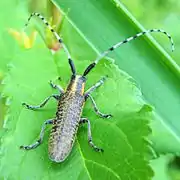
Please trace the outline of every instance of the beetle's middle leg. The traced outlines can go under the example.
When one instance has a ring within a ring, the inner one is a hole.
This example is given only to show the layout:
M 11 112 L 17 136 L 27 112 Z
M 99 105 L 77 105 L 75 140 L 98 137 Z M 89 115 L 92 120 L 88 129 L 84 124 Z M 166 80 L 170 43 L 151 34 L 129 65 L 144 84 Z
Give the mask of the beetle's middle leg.
M 82 124 L 87 123 L 88 125 L 88 142 L 91 147 L 96 151 L 99 152 L 103 152 L 103 149 L 96 146 L 93 142 L 91 132 L 91 128 L 90 121 L 86 118 L 81 118 L 80 122 L 81 124 L 84 123 Z
M 85 99 L 86 101 L 89 97 L 93 105 L 94 111 L 95 109 L 96 114 L 103 118 L 109 118 L 113 116 L 110 114 L 104 114 L 100 112 L 93 98 L 90 94 L 99 87 L 104 84 L 105 80 L 106 80 L 106 76 L 101 79 L 94 85 L 85 92 Z
M 20 146 L 21 150 L 22 149 L 28 150 L 33 149 L 37 147 L 41 144 L 43 140 L 44 134 L 45 129 L 48 124 L 53 124 L 54 120 L 55 119 L 51 119 L 47 120 L 43 123 L 42 128 L 40 134 L 40 138 L 33 144 L 26 146 Z
M 101 112 L 100 111 L 97 106 L 95 101 L 91 95 L 90 94 L 86 97 L 89 98 L 90 98 L 91 101 L 95 112 L 96 114 L 103 118 L 109 118 L 113 116 L 110 114 L 105 114 Z
M 33 109 L 31 110 L 39 109 L 46 105 L 48 101 L 52 98 L 56 98 L 54 99 L 59 100 L 60 99 L 60 95 L 56 94 L 54 94 L 48 97 L 40 104 L 35 106 L 26 104 L 27 103 L 22 103 L 22 105 L 26 107 L 28 109 Z

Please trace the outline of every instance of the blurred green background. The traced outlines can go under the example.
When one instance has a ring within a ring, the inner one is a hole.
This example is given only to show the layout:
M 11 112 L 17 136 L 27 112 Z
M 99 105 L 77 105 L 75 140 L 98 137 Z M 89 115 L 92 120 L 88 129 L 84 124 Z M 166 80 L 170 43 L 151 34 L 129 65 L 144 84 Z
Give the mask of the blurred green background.
M 144 27 L 146 29 L 156 28 L 160 28 L 165 30 L 170 33 L 173 38 L 175 45 L 175 50 L 171 55 L 178 65 L 180 65 L 180 54 L 179 50 L 180 46 L 180 1 L 178 0 L 145 0 L 147 1 L 141 0 L 121 0 L 121 1 L 127 8 L 132 14 Z M 169 52 L 169 44 L 167 43 L 167 39 L 162 36 L 156 36 L 157 41 L 160 43 L 163 48 Z

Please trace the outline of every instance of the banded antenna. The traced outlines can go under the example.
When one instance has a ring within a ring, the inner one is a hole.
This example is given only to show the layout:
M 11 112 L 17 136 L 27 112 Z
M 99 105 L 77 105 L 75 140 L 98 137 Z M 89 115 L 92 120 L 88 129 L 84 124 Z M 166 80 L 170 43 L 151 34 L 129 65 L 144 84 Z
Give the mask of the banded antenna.
M 165 34 L 169 39 L 171 43 L 171 49 L 173 53 L 174 49 L 174 43 L 172 37 L 171 38 L 170 34 L 163 30 L 159 29 L 152 29 L 150 30 L 144 31 L 139 33 L 124 40 L 119 42 L 111 47 L 110 48 L 99 55 L 94 62 L 89 65 L 85 70 L 83 74 L 83 76 L 85 76 L 97 65 L 95 64 L 99 64 L 97 63 L 108 54 L 113 51 L 117 48 L 124 44 L 125 44 L 133 40 L 134 40 L 139 37 L 148 33 L 157 32 L 159 32 Z
M 63 42 L 63 41 L 53 28 L 52 28 L 45 18 L 39 13 L 33 12 L 35 13 L 32 13 L 28 19 L 28 21 L 25 25 L 25 28 L 28 26 L 29 22 L 33 16 L 37 16 L 38 18 L 42 20 L 42 21 L 49 29 L 54 35 L 58 41 L 62 46 L 64 50 L 67 55 L 68 59 L 71 69 L 72 73 L 75 77 L 76 73 L 76 71 L 73 61 L 69 52 L 66 46 Z

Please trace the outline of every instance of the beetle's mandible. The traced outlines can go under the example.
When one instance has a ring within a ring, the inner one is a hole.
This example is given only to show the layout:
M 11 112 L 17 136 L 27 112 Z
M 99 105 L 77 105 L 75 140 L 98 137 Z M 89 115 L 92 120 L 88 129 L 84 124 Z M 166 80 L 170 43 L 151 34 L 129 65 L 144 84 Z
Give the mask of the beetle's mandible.
M 96 114 L 103 118 L 110 118 L 112 114 L 104 114 L 99 111 L 95 102 L 91 94 L 95 90 L 103 84 L 106 78 L 104 77 L 94 85 L 85 92 L 84 89 L 85 89 L 86 77 L 89 72 L 98 64 L 98 62 L 110 52 L 122 45 L 143 35 L 147 33 L 156 32 L 164 33 L 171 41 L 172 51 L 174 50 L 174 46 L 173 41 L 170 35 L 166 31 L 158 29 L 153 29 L 142 32 L 135 35 L 117 43 L 101 54 L 97 57 L 98 58 L 87 67 L 82 75 L 77 75 L 74 63 L 67 48 L 59 36 L 40 13 L 32 13 L 28 20 L 29 23 L 31 17 L 36 16 L 40 18 L 43 22 L 50 30 L 54 35 L 62 46 L 68 57 L 68 61 L 72 72 L 70 83 L 68 85 L 66 90 L 63 90 L 61 87 L 50 82 L 51 86 L 59 91 L 59 94 L 54 94 L 45 99 L 40 105 L 34 106 L 23 103 L 24 106 L 29 109 L 38 109 L 44 106 L 51 98 L 55 98 L 58 102 L 56 117 L 52 119 L 46 120 L 43 124 L 40 134 L 40 137 L 34 144 L 26 146 L 20 146 L 20 148 L 27 150 L 34 149 L 42 143 L 45 129 L 48 124 L 52 124 L 52 129 L 50 134 L 49 143 L 49 158 L 53 161 L 57 162 L 61 162 L 65 160 L 71 152 L 79 125 L 83 123 L 87 123 L 88 129 L 88 141 L 91 147 L 97 151 L 102 152 L 103 150 L 95 145 L 92 140 L 91 132 L 91 128 L 90 121 L 86 118 L 81 118 L 81 114 L 83 109 L 84 103 L 89 99 L 92 103 Z M 29 25 L 27 23 L 25 26 Z

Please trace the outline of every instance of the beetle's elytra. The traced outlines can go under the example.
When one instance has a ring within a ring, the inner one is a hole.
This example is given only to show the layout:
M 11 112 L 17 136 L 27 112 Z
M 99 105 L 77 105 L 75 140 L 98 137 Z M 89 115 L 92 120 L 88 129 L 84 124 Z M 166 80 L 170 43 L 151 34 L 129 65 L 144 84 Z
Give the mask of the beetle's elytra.
M 142 32 L 139 33 L 122 41 L 119 42 L 104 52 L 92 63 L 87 67 L 82 75 L 77 75 L 75 66 L 67 48 L 60 37 L 48 23 L 42 15 L 38 13 L 32 13 L 28 20 L 29 23 L 32 16 L 36 16 L 40 18 L 43 22 L 51 31 L 55 36 L 59 42 L 62 46 L 68 57 L 68 61 L 72 72 L 70 83 L 68 85 L 66 90 L 57 85 L 54 85 L 51 81 L 50 84 L 51 86 L 59 91 L 59 94 L 54 94 L 45 99 L 40 105 L 36 106 L 29 105 L 25 103 L 22 104 L 29 109 L 38 109 L 44 106 L 51 98 L 55 98 L 58 102 L 58 105 L 55 118 L 45 121 L 43 125 L 40 133 L 40 137 L 34 144 L 26 146 L 20 146 L 20 148 L 27 150 L 35 148 L 41 144 L 43 140 L 44 132 L 45 128 L 48 124 L 52 124 L 52 129 L 50 134 L 49 143 L 49 158 L 53 161 L 57 162 L 61 162 L 65 160 L 71 152 L 75 139 L 78 128 L 81 123 L 87 123 L 88 127 L 88 141 L 91 147 L 97 151 L 102 152 L 103 150 L 95 145 L 92 140 L 91 132 L 91 128 L 90 121 L 86 118 L 81 118 L 81 116 L 84 104 L 88 99 L 92 102 L 96 114 L 103 118 L 108 118 L 112 116 L 109 114 L 104 114 L 99 111 L 93 98 L 91 95 L 91 93 L 103 84 L 106 78 L 103 78 L 85 92 L 85 88 L 86 78 L 87 74 L 97 65 L 100 60 L 110 52 L 114 50 L 123 44 L 128 43 L 128 42 L 137 38 L 147 33 L 156 32 L 164 33 L 171 41 L 172 51 L 174 50 L 174 46 L 173 41 L 171 37 L 168 33 L 163 30 L 157 29 L 153 29 Z M 27 23 L 26 26 L 29 24 Z

